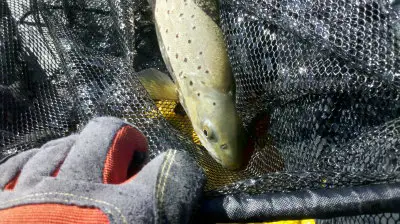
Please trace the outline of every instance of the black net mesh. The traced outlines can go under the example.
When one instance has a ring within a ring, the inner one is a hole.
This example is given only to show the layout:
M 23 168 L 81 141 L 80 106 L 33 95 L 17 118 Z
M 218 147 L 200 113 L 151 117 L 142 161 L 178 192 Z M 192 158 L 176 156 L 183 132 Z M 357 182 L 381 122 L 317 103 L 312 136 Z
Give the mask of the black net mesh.
M 400 80 L 399 11 L 394 11 L 389 2 L 366 1 L 258 1 L 222 1 L 222 27 L 225 34 L 237 84 L 237 106 L 247 124 L 251 124 L 258 114 L 266 113 L 269 117 L 268 138 L 284 162 L 283 173 L 267 174 L 269 178 L 262 178 L 251 185 L 272 190 L 293 189 L 312 187 L 332 187 L 364 184 L 376 182 L 387 182 L 398 179 L 400 170 L 399 149 Z M 248 169 L 258 173 L 261 168 L 255 164 L 250 164 Z M 248 189 L 249 183 L 236 185 L 240 191 Z M 261 147 L 258 151 L 265 151 L 265 147 Z
M 400 183 L 400 2 L 379 0 L 239 0 L 221 0 L 221 22 L 236 82 L 236 103 L 247 130 L 255 141 L 254 152 L 246 169 L 236 172 L 225 170 L 210 157 L 201 146 L 188 118 L 179 109 L 175 101 L 153 101 L 135 76 L 135 72 L 148 68 L 155 68 L 167 72 L 159 51 L 150 8 L 146 0 L 0 0 L 0 159 L 5 159 L 17 153 L 40 145 L 49 140 L 65 136 L 82 128 L 92 117 L 106 115 L 120 117 L 136 125 L 148 136 L 152 158 L 169 147 L 190 151 L 204 169 L 208 178 L 205 190 L 207 198 L 236 194 L 256 194 L 291 192 Z M 384 206 L 363 211 L 383 214 L 335 218 L 320 221 L 324 223 L 338 222 L 359 223 L 399 223 L 399 215 L 382 212 Z M 397 195 L 393 195 L 392 200 L 400 200 Z

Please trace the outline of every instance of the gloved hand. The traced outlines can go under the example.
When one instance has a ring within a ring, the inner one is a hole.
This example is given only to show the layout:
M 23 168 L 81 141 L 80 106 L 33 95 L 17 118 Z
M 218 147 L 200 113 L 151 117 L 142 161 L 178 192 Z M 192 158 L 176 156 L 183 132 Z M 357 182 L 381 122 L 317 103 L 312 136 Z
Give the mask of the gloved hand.
M 0 165 L 0 223 L 136 223 L 183 223 L 187 222 L 201 194 L 204 181 L 204 175 L 193 159 L 183 151 L 171 150 L 161 154 L 141 168 L 147 151 L 147 141 L 144 135 L 131 125 L 126 123 L 119 119 L 108 117 L 92 119 L 81 133 L 48 142 L 39 149 L 33 149 L 19 154 Z

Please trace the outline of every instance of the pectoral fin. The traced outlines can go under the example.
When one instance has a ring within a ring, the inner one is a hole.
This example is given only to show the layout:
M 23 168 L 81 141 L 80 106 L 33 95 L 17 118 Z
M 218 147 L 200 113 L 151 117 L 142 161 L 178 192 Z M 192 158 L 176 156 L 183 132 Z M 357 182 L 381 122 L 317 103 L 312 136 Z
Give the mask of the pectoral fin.
M 144 87 L 148 92 L 153 100 L 172 100 L 179 101 L 177 90 L 176 92 L 176 86 L 173 82 L 168 75 L 155 69 L 147 69 L 137 73 L 137 76 Z

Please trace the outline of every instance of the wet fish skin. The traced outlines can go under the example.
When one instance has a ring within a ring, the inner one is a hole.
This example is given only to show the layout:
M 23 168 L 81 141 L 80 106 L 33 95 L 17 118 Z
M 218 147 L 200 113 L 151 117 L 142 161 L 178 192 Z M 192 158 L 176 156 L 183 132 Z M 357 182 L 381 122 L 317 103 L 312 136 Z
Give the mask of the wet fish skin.
M 202 144 L 213 158 L 223 166 L 233 170 L 241 168 L 243 164 L 243 152 L 246 142 L 246 136 L 242 122 L 235 109 L 234 80 L 227 53 L 223 35 L 221 30 L 217 23 L 218 19 L 215 15 L 218 4 L 216 0 L 148 0 L 153 10 L 157 35 L 161 52 L 168 69 L 174 80 L 179 100 L 191 121 L 192 125 Z

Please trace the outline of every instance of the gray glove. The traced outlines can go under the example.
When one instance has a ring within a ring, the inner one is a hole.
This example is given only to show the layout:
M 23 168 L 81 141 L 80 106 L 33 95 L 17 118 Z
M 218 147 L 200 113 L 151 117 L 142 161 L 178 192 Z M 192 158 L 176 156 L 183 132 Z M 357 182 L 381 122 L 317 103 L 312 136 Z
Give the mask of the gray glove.
M 204 181 L 204 174 L 193 159 L 185 152 L 171 149 L 155 158 L 142 168 L 147 154 L 147 141 L 144 135 L 131 125 L 119 119 L 108 117 L 92 119 L 81 133 L 48 142 L 39 149 L 34 149 L 23 152 L 0 165 L 0 199 L 0 221 L 19 223 L 34 219 L 38 222 L 61 223 L 73 222 L 96 223 L 185 223 L 189 221 L 193 208 L 197 203 L 201 194 Z

